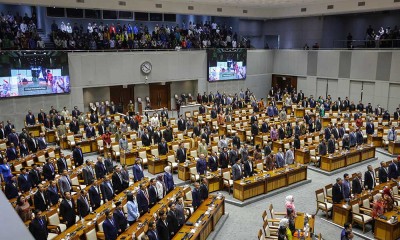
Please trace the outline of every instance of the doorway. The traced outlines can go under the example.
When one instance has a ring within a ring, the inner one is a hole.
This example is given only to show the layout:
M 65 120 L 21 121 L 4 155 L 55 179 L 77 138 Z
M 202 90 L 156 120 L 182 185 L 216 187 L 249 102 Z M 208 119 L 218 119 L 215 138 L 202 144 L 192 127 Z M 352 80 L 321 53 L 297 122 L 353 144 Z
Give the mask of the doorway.
M 126 113 L 128 110 L 128 105 L 130 100 L 134 101 L 135 103 L 134 94 L 134 85 L 120 85 L 118 86 L 111 86 L 109 87 L 110 91 L 110 101 L 113 101 L 115 105 L 122 109 L 123 113 Z
M 280 36 L 278 35 L 265 35 L 264 42 L 264 48 L 267 49 L 279 49 L 280 47 Z
M 281 88 L 279 89 L 284 90 L 285 88 L 289 88 L 291 86 L 295 89 L 297 90 L 297 76 L 278 75 L 274 74 L 272 76 L 272 80 L 271 89 L 273 86 L 276 90 L 276 88 Z
M 166 107 L 171 110 L 171 100 L 170 83 L 151 83 L 150 85 L 149 83 L 150 95 L 150 104 L 153 110 L 154 109 L 158 109 Z

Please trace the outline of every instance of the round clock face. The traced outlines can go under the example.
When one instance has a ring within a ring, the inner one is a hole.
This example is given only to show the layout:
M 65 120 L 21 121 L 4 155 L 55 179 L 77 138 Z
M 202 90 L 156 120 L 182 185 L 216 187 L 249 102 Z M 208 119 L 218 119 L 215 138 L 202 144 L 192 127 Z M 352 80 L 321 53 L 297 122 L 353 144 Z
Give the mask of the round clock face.
M 151 72 L 152 68 L 152 66 L 150 62 L 147 61 L 141 64 L 141 71 L 145 74 L 149 74 Z

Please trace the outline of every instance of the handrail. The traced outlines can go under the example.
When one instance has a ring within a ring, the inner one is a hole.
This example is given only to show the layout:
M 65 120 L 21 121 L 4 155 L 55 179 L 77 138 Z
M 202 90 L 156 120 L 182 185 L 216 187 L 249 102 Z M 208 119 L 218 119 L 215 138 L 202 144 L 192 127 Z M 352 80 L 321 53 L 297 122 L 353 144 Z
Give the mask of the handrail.
M 370 39 L 372 40 L 334 40 L 333 43 L 333 48 L 363 48 L 378 49 L 399 48 L 400 48 L 400 39 L 382 39 L 376 40 Z

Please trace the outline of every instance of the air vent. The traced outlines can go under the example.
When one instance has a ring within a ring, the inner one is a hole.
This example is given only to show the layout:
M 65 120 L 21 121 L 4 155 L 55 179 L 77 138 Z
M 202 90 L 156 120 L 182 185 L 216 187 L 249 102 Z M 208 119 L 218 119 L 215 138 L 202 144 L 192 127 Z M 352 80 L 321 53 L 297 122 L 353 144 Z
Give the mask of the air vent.
M 246 14 L 248 13 L 248 10 L 243 10 L 243 13 Z
M 119 1 L 119 6 L 126 6 L 126 2 L 124 1 Z
M 328 4 L 327 9 L 334 9 L 334 5 L 329 5 Z
M 307 8 L 301 8 L 301 12 L 306 12 L 307 10 Z
M 222 12 L 222 8 L 217 8 L 217 12 Z
M 394 3 L 400 3 L 400 0 L 394 0 Z
M 194 6 L 188 6 L 188 10 L 194 10 Z
M 358 2 L 358 6 L 365 6 L 366 5 L 365 1 L 361 1 L 363 2 Z
M 162 8 L 162 4 L 155 4 L 155 7 L 158 8 Z
M 84 0 L 76 0 L 77 3 L 84 3 L 86 1 Z

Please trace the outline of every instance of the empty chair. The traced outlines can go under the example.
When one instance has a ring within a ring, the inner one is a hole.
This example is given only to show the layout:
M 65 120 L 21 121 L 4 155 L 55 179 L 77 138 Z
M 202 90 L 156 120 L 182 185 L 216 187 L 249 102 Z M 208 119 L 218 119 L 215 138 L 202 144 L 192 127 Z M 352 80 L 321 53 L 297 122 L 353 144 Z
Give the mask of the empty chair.
M 332 207 L 333 207 L 332 203 L 328 202 L 326 198 L 325 197 L 324 191 L 321 187 L 321 189 L 319 189 L 315 192 L 316 194 L 317 209 L 316 214 L 317 214 L 320 209 L 326 213 L 326 217 L 328 218 L 328 213 L 332 211 Z
M 365 225 L 368 223 L 373 221 L 373 218 L 370 216 L 365 214 L 361 214 L 359 205 L 358 200 L 355 200 L 350 203 L 352 210 L 352 222 L 353 226 L 355 221 L 357 223 L 361 225 L 362 225 L 363 231 L 364 233 L 365 231 Z

